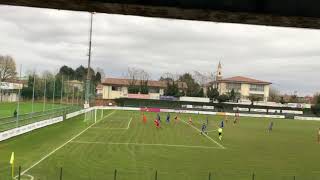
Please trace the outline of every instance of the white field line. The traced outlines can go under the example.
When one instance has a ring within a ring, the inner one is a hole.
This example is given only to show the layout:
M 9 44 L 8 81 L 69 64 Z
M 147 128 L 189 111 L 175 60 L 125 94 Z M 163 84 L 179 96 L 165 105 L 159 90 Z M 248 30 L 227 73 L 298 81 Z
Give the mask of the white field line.
M 108 117 L 112 115 L 115 111 L 112 112 L 108 114 L 108 115 L 94 123 L 76 135 L 69 140 L 67 141 L 63 144 L 49 153 L 43 157 L 38 161 L 28 168 L 21 173 L 21 175 L 23 175 L 33 168 L 40 163 L 46 159 L 57 151 L 62 148 L 75 139 L 85 132 L 94 125 L 99 122 L 103 119 Z
M 20 176 L 23 176 L 21 177 L 25 176 L 31 179 L 28 180 L 34 180 L 34 177 L 33 176 L 28 174 L 25 174 Z M 18 176 L 17 176 L 12 179 L 18 180 Z M 20 178 L 23 179 L 25 178 Z
M 93 144 L 110 145 L 126 145 L 143 146 L 155 146 L 172 147 L 189 148 L 193 148 L 210 149 L 223 149 L 219 147 L 203 146 L 199 146 L 185 145 L 167 144 L 155 144 L 137 143 L 123 143 L 109 142 L 107 143 L 103 142 L 99 142 L 81 141 L 71 141 L 71 143 L 84 144 Z
M 218 145 L 220 148 L 225 149 L 227 149 L 225 147 L 216 141 L 206 134 L 204 133 L 203 135 L 209 139 L 211 141 Z M 201 133 L 201 130 L 200 130 L 194 126 L 189 123 L 188 123 L 183 120 L 181 120 L 182 122 L 188 125 L 197 131 Z
M 131 122 L 133 118 L 130 118 L 130 119 L 126 128 L 111 128 L 97 127 L 92 127 L 92 129 L 99 129 L 114 130 L 128 130 L 130 128 Z

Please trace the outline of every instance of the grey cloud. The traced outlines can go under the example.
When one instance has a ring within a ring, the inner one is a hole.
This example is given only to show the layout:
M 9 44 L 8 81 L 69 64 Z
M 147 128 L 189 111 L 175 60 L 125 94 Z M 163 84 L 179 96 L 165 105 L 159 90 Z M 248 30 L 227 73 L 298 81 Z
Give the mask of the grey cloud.
M 317 80 L 320 67 L 320 30 L 310 30 L 220 23 L 189 21 L 102 14 L 95 14 L 93 28 L 93 55 L 92 60 L 93 66 L 103 68 L 108 76 L 121 76 L 130 67 L 142 68 L 151 73 L 153 78 L 158 78 L 161 74 L 166 72 L 179 73 L 196 71 L 209 72 L 215 71 L 218 61 L 222 61 L 225 76 L 242 75 L 273 82 L 275 87 L 284 92 L 292 92 L 296 90 L 302 94 L 311 94 L 320 90 L 320 84 Z M 17 64 L 23 64 L 24 69 L 50 70 L 55 71 L 64 64 L 74 67 L 87 64 L 89 21 L 89 13 L 30 8 L 1 6 L 0 29 L 0 53 L 13 55 L 17 60 Z

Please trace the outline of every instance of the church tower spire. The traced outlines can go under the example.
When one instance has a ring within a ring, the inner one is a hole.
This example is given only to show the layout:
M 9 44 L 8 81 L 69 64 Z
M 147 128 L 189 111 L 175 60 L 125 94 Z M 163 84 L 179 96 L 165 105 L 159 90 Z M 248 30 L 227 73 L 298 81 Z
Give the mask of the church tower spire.
M 222 66 L 220 60 L 218 66 L 216 73 L 216 80 L 221 80 L 223 76 L 222 75 Z

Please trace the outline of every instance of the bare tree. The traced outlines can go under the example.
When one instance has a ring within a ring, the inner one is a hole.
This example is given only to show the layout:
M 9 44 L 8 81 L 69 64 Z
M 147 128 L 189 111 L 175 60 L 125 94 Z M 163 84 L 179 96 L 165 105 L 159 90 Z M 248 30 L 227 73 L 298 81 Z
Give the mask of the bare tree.
M 128 68 L 128 69 L 126 76 L 127 80 L 128 78 L 129 85 L 128 89 L 129 93 L 137 93 L 142 91 L 142 93 L 147 93 L 148 91 L 148 82 L 150 78 L 150 74 L 144 70 L 142 69 L 132 68 Z
M 1 56 L 0 54 L 0 81 L 4 81 L 11 80 L 15 78 L 16 78 L 17 73 L 16 70 L 16 65 L 14 59 L 10 56 Z
M 203 86 L 213 81 L 214 81 L 214 74 L 207 72 L 202 73 L 198 71 L 194 71 L 193 73 L 193 77 L 198 84 L 202 86 Z
M 176 74 L 173 74 L 169 72 L 165 72 L 167 73 L 162 74 L 160 78 L 160 81 L 177 81 L 178 80 L 180 75 Z
M 269 101 L 278 102 L 280 102 L 281 98 L 281 94 L 280 94 L 279 90 L 273 87 L 271 87 L 269 91 Z
M 138 79 L 139 71 L 139 70 L 135 68 L 131 68 L 129 67 L 126 75 L 125 75 L 129 82 L 129 85 L 132 86 L 136 85 Z
M 150 74 L 144 70 L 140 70 L 138 74 L 138 78 L 143 81 L 148 81 L 150 78 Z

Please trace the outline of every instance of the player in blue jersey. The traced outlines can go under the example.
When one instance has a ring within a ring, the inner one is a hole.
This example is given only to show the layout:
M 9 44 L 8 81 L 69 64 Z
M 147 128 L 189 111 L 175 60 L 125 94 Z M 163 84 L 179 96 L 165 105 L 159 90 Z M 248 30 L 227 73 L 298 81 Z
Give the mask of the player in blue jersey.
M 168 113 L 166 118 L 166 122 L 169 123 L 170 121 L 170 114 Z
M 157 119 L 159 122 L 160 124 L 161 122 L 161 118 L 159 113 L 157 113 Z
M 206 132 L 207 127 L 205 123 L 203 123 L 201 130 L 201 134 L 207 134 L 207 130 Z
M 273 129 L 273 126 L 274 124 L 272 120 L 268 128 L 268 132 L 270 133 Z
M 224 120 L 222 120 L 220 124 L 220 128 L 224 128 Z

